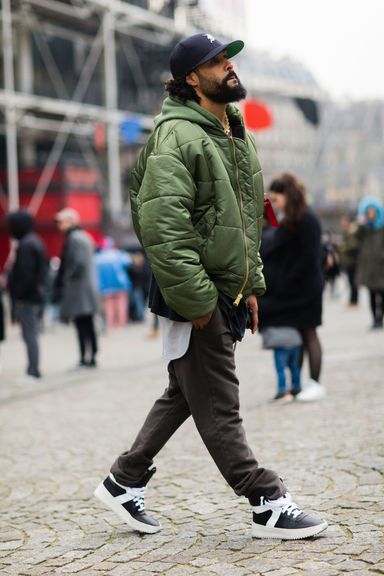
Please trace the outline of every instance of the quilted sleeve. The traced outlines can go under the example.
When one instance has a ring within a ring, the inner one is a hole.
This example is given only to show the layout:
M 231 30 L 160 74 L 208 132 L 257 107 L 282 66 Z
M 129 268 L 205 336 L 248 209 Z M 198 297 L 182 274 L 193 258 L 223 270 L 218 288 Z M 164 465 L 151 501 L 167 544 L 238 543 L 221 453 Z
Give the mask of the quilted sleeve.
M 262 262 L 260 254 L 258 252 L 257 257 L 257 263 L 256 272 L 255 283 L 252 290 L 252 293 L 258 296 L 260 296 L 264 294 L 266 290 L 266 286 L 264 277 L 263 272 L 263 262 Z
M 200 262 L 198 241 L 191 218 L 194 207 L 196 188 L 192 176 L 186 167 L 175 154 L 157 154 L 148 156 L 146 167 L 137 200 L 137 214 L 142 243 L 146 251 L 153 272 L 166 303 L 175 311 L 186 319 L 191 320 L 207 315 L 213 311 L 217 302 L 217 290 Z

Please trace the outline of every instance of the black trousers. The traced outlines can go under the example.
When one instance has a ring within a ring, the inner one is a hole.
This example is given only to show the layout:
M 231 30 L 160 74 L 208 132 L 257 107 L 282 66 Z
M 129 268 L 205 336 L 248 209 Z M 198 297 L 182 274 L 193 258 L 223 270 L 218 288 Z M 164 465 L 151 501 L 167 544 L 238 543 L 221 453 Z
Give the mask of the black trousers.
M 374 324 L 378 325 L 383 324 L 384 310 L 384 291 L 370 290 L 369 289 L 370 302 L 370 306 L 373 318 Z
M 98 349 L 96 333 L 94 325 L 94 320 L 93 315 L 83 315 L 74 318 L 74 323 L 76 328 L 78 339 L 80 355 L 80 362 L 89 362 L 94 360 Z
M 117 481 L 126 486 L 133 486 L 139 483 L 147 468 L 153 463 L 153 459 L 174 433 L 190 415 L 193 418 L 202 440 L 223 476 L 236 494 L 247 497 L 253 505 L 259 504 L 260 495 L 275 499 L 281 496 L 287 491 L 277 473 L 259 466 L 247 442 L 239 412 L 239 383 L 235 373 L 234 351 L 232 335 L 218 307 L 207 326 L 201 330 L 192 329 L 188 352 L 182 357 L 170 362 L 168 366 L 169 384 L 163 395 L 155 402 L 130 450 L 119 456 L 111 469 Z
M 356 272 L 356 268 L 354 267 L 352 268 L 346 268 L 346 272 L 348 280 L 350 293 L 349 298 L 349 303 L 352 304 L 357 304 L 358 300 L 358 288 L 355 281 Z

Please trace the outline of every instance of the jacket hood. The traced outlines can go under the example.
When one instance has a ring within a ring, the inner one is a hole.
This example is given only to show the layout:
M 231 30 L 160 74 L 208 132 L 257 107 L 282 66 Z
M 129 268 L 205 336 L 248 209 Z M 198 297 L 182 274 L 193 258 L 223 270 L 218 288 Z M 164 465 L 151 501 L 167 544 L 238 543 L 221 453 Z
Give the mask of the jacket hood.
M 359 204 L 358 211 L 358 217 L 364 216 L 369 208 L 373 208 L 376 212 L 377 217 L 373 224 L 374 229 L 378 229 L 382 227 L 384 222 L 384 217 L 383 206 L 380 200 L 374 197 L 366 197 L 361 200 Z
M 166 121 L 171 120 L 186 120 L 212 129 L 216 128 L 222 132 L 222 125 L 218 118 L 213 114 L 199 105 L 197 102 L 190 100 L 186 101 L 185 103 L 177 98 L 172 97 L 168 97 L 164 100 L 161 112 L 155 119 L 156 128 Z M 227 104 L 227 111 L 228 117 L 238 123 L 242 123 L 242 117 L 238 108 L 232 104 Z
M 33 230 L 34 223 L 32 215 L 25 209 L 21 209 L 8 215 L 7 222 L 10 234 L 14 238 L 19 240 Z

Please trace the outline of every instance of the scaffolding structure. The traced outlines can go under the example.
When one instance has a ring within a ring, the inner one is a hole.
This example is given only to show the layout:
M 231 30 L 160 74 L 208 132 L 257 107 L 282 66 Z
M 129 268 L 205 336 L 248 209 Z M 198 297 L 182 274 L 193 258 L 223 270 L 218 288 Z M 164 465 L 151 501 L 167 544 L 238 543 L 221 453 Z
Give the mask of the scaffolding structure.
M 162 81 L 169 77 L 168 61 L 170 50 L 179 37 L 202 30 L 220 34 L 214 8 L 210 13 L 208 0 L 49 0 L 1 0 L 1 45 L 3 57 L 0 61 L 0 158 L 6 158 L 6 190 L 0 188 L 0 207 L 5 212 L 19 207 L 19 190 L 18 175 L 22 167 L 39 166 L 41 172 L 28 208 L 36 214 L 39 210 L 58 164 L 68 158 L 79 159 L 98 174 L 105 211 L 114 222 L 126 220 L 130 171 L 140 148 L 153 128 L 153 117 L 159 111 L 163 94 Z M 287 62 L 275 63 L 268 55 L 247 50 L 236 59 L 241 78 L 251 98 L 261 97 L 270 107 L 277 121 L 272 129 L 257 137 L 267 179 L 280 168 L 298 169 L 304 179 L 319 182 L 317 155 L 321 136 L 319 127 L 307 122 L 294 99 L 307 99 L 320 104 L 324 96 L 312 76 L 299 65 Z M 141 125 L 135 141 L 125 142 L 120 128 L 128 121 Z M 233 21 L 228 9 L 228 22 Z M 240 32 L 234 28 L 233 37 Z
M 150 102 L 152 91 L 143 62 L 138 53 L 138 42 L 151 46 L 153 53 L 167 53 L 167 48 L 184 28 L 187 19 L 185 14 L 191 3 L 187 2 L 178 3 L 155 0 L 147 2 L 125 2 L 121 0 L 1 0 L 1 38 L 3 57 L 1 68 L 0 107 L 3 129 L 7 179 L 7 196 L 4 189 L 0 190 L 0 203 L 11 211 L 19 206 L 19 193 L 18 176 L 20 166 L 36 164 L 38 143 L 43 138 L 50 143 L 50 150 L 45 152 L 42 171 L 29 207 L 33 214 L 37 212 L 56 168 L 70 140 L 75 141 L 86 163 L 99 172 L 107 198 L 108 208 L 112 216 L 118 216 L 122 209 L 124 201 L 121 188 L 121 123 L 131 116 L 139 123 L 143 135 L 152 128 L 155 102 Z M 138 87 L 140 106 L 126 107 L 120 98 L 122 79 L 121 74 L 124 56 L 128 57 L 125 64 Z M 99 154 L 94 147 L 95 126 L 105 127 L 105 154 Z M 60 41 L 74 56 L 71 63 L 73 75 L 66 77 L 62 70 L 66 68 L 65 54 L 60 52 Z

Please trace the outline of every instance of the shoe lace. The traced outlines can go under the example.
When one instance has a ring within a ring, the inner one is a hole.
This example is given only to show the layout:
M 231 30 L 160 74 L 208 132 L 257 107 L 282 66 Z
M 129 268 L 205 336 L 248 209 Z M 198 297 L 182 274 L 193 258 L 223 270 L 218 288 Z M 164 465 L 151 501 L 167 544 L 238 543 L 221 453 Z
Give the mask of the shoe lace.
M 303 512 L 298 507 L 296 503 L 292 501 L 292 497 L 288 492 L 278 499 L 274 500 L 266 500 L 271 507 L 289 515 L 292 515 L 294 519 Z
M 144 512 L 145 508 L 145 495 L 146 487 L 141 487 L 139 488 L 129 488 L 129 492 L 133 497 L 132 499 L 136 506 L 139 512 Z

